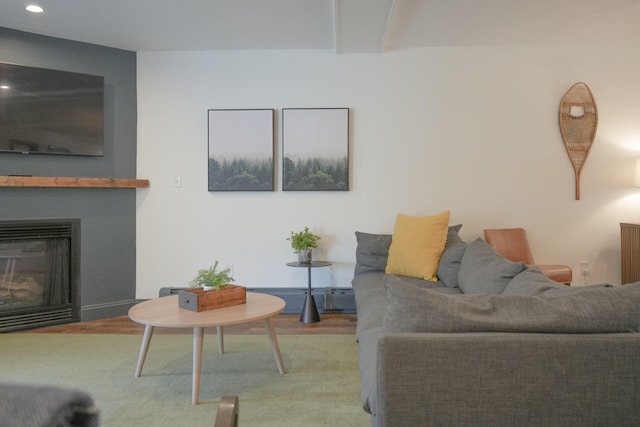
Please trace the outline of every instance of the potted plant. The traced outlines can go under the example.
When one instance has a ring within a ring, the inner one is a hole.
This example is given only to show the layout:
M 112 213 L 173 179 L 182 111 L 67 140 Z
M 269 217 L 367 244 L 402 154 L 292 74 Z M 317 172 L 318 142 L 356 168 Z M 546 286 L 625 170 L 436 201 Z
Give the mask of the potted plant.
M 217 269 L 219 262 L 215 260 L 214 264 L 207 269 L 202 269 L 198 271 L 198 275 L 190 283 L 191 287 L 196 288 L 200 287 L 204 290 L 212 290 L 214 289 L 218 291 L 227 286 L 235 278 L 231 277 L 229 268 L 219 271 Z
M 222 308 L 246 303 L 246 287 L 229 283 L 235 279 L 230 274 L 230 268 L 218 270 L 219 262 L 216 260 L 212 266 L 206 269 L 202 269 L 198 271 L 197 277 L 190 282 L 191 289 L 179 290 L 179 307 L 198 312 L 201 311 Z
M 312 259 L 312 249 L 317 247 L 317 243 L 322 237 L 311 232 L 307 226 L 302 231 L 296 232 L 291 231 L 290 236 L 286 239 L 291 242 L 291 246 L 294 252 L 298 254 L 298 259 L 300 263 L 310 263 Z

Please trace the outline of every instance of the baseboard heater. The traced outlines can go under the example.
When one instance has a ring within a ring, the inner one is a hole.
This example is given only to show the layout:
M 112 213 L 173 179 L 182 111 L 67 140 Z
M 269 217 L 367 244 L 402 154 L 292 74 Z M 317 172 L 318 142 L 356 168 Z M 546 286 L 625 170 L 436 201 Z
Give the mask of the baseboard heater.
M 349 314 L 356 313 L 355 298 L 352 288 L 332 288 L 317 288 L 312 290 L 312 294 L 315 300 L 319 313 L 340 313 Z M 307 288 L 247 288 L 248 292 L 264 293 L 276 296 L 281 298 L 287 303 L 283 313 L 290 314 L 300 313 L 302 309 Z M 177 294 L 179 290 L 188 289 L 184 287 L 162 287 L 159 292 L 160 297 Z

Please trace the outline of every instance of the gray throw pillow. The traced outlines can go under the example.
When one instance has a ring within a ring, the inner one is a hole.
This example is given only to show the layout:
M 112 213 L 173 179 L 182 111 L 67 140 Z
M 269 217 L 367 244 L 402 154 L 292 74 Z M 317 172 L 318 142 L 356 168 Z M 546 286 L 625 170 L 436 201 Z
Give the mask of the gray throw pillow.
M 375 234 L 356 231 L 355 234 L 357 243 L 356 252 L 356 263 L 354 275 L 358 275 L 365 272 L 372 271 L 385 271 L 386 267 L 389 249 L 392 238 L 392 234 Z M 448 232 L 448 236 L 452 233 L 457 233 L 463 224 L 458 224 L 449 227 Z M 450 239 L 447 236 L 447 241 Z
M 550 279 L 538 268 L 538 267 L 532 266 L 517 275 L 509 282 L 502 295 L 520 295 L 539 296 L 546 299 L 582 292 L 588 292 L 593 288 L 613 287 L 609 284 L 597 284 L 586 286 L 568 286 Z
M 521 295 L 538 296 L 551 289 L 559 289 L 568 288 L 568 286 L 552 280 L 547 277 L 538 267 L 531 266 L 515 276 L 507 285 L 504 290 L 503 295 Z
M 527 268 L 523 262 L 513 262 L 502 256 L 492 247 L 479 237 L 471 243 L 467 247 L 462 258 L 458 278 L 458 287 L 466 294 L 502 294 L 509 282 L 518 274 Z
M 602 287 L 590 289 L 589 292 L 575 292 L 548 299 L 534 296 L 498 295 L 455 295 L 439 293 L 429 289 L 422 289 L 412 285 L 388 286 L 387 290 L 389 299 L 383 325 L 387 332 L 437 332 L 444 333 L 467 332 L 517 332 L 540 333 L 599 333 L 636 332 L 640 331 L 640 283 L 615 287 Z
M 358 275 L 368 271 L 384 271 L 386 267 L 389 249 L 391 242 L 391 234 L 376 234 L 366 233 L 355 231 L 357 243 L 356 252 L 356 263 L 354 275 Z
M 438 279 L 448 287 L 454 288 L 458 286 L 458 276 L 462 258 L 467 247 L 467 244 L 459 237 L 458 233 L 463 224 L 461 224 L 449 227 L 445 248 L 442 255 L 438 266 L 437 275 Z

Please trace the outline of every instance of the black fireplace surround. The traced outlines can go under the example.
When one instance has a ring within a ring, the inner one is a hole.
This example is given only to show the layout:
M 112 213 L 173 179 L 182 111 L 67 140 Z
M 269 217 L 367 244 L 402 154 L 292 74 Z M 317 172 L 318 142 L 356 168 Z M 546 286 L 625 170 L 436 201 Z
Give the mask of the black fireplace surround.
M 0 332 L 5 332 L 35 328 L 59 324 L 75 322 L 80 320 L 80 286 L 79 282 L 80 250 L 80 219 L 49 219 L 47 220 L 28 220 L 0 221 Z

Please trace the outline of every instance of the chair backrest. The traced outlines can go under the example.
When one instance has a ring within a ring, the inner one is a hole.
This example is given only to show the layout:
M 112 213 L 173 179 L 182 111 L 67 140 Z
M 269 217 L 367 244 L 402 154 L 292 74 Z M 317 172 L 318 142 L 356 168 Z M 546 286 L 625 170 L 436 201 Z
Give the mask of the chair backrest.
M 484 229 L 485 241 L 495 249 L 499 253 L 514 262 L 523 262 L 529 265 L 535 264 L 524 228 L 513 228 L 509 229 Z

